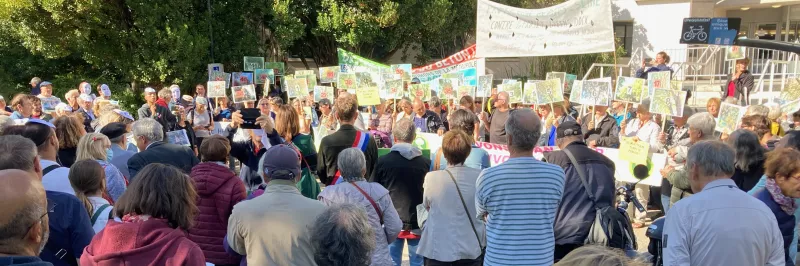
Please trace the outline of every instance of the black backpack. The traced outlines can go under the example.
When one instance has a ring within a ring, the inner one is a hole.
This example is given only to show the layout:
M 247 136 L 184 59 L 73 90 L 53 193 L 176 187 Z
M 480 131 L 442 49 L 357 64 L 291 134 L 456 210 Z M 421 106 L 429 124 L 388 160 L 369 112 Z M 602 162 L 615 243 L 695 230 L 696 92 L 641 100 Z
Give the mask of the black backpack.
M 619 248 L 625 250 L 630 249 L 637 250 L 637 245 L 634 233 L 628 216 L 607 203 L 600 203 L 596 201 L 594 196 L 587 183 L 583 168 L 569 151 L 565 149 L 563 151 L 569 158 L 579 175 L 582 183 L 588 196 L 593 203 L 596 211 L 595 218 L 588 235 L 584 243 L 605 246 L 613 248 Z

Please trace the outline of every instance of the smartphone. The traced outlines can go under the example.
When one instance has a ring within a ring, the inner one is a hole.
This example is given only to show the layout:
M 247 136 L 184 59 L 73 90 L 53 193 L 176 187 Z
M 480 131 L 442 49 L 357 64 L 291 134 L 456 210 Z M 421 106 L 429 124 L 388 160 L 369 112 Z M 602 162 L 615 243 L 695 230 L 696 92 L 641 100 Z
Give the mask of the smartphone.
M 256 124 L 256 120 L 261 116 L 260 110 L 256 108 L 243 108 L 245 109 L 241 109 L 242 119 L 244 120 L 240 127 L 244 129 L 261 129 L 261 127 L 260 126 Z

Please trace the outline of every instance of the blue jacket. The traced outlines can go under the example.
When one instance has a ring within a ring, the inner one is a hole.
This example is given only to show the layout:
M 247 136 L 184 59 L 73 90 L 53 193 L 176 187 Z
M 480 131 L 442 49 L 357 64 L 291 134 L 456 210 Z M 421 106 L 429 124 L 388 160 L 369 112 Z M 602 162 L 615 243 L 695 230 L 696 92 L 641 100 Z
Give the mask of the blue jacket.
M 657 66 L 649 68 L 650 69 L 644 70 L 644 68 L 643 68 L 636 71 L 636 77 L 638 78 L 647 79 L 649 73 L 653 72 L 670 71 L 671 75 L 674 72 L 670 67 L 664 64 L 662 64 Z
M 794 265 L 794 260 L 790 256 L 789 248 L 790 248 L 796 223 L 796 219 L 794 215 L 787 214 L 773 198 L 771 194 L 764 188 L 754 192 L 754 196 L 766 204 L 775 215 L 784 241 L 784 248 L 786 265 Z
M 40 254 L 40 258 L 57 266 L 62 265 L 76 265 L 76 259 L 80 258 L 83 253 L 84 249 L 91 241 L 94 236 L 94 231 L 86 209 L 79 199 L 72 195 L 64 193 L 51 191 L 46 191 L 47 202 L 56 204 L 53 210 L 49 215 L 49 238 L 44 249 Z
M 596 206 L 589 198 L 579 176 L 577 170 L 563 151 L 555 151 L 545 154 L 545 161 L 560 166 L 565 170 L 564 190 L 561 203 L 556 214 L 554 228 L 555 245 L 576 244 L 583 244 L 595 219 Z M 582 142 L 573 142 L 566 147 L 573 155 L 585 172 L 587 184 L 592 191 L 596 202 L 613 205 L 615 192 L 615 164 L 605 156 L 591 149 Z
M 5 256 L 0 258 L 0 266 L 52 266 L 52 264 L 48 262 L 42 261 L 39 257 L 29 256 Z

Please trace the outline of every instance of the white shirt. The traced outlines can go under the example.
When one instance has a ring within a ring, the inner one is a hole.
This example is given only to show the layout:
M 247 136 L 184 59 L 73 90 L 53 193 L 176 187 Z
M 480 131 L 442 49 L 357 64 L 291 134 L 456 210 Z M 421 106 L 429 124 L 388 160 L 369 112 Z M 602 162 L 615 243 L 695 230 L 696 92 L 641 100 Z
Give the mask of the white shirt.
M 52 191 L 61 192 L 73 195 L 75 195 L 74 189 L 72 187 L 68 177 L 69 173 L 69 168 L 63 167 L 59 167 L 49 172 L 43 176 L 42 183 L 46 191 Z M 56 162 L 43 159 L 40 158 L 40 165 L 43 171 L 48 167 L 54 165 L 58 165 Z
M 650 144 L 650 153 L 654 153 L 661 149 L 662 144 L 658 140 L 659 133 L 661 132 L 661 127 L 652 120 L 646 122 L 640 126 L 641 122 L 640 118 L 635 118 L 627 122 L 624 134 L 627 137 L 631 137 L 635 136 L 639 138 L 640 141 L 646 142 Z
M 95 233 L 99 233 L 100 231 L 104 229 L 108 222 L 109 213 L 113 210 L 113 206 L 109 206 L 102 211 L 102 213 L 98 214 L 98 218 L 92 226 Z M 92 205 L 94 211 L 93 216 L 97 213 L 102 205 L 112 205 L 108 201 L 101 197 L 88 197 L 88 199 Z
M 666 219 L 664 231 L 664 265 L 724 265 L 728 266 L 785 265 L 784 256 L 783 239 L 774 214 L 765 204 L 739 189 L 732 179 L 720 179 L 708 183 L 701 192 L 679 201 L 671 207 Z

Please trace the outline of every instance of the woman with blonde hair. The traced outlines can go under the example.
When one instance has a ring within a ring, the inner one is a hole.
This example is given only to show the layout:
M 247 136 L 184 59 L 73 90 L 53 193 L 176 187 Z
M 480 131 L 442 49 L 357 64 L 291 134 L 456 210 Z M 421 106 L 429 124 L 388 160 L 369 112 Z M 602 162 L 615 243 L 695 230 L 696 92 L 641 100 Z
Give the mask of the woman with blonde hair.
M 295 98 L 292 102 L 292 106 L 298 116 L 298 120 L 300 128 L 300 133 L 307 134 L 311 133 L 311 124 L 313 117 L 306 117 L 304 110 L 304 105 L 305 105 L 304 101 L 299 98 Z
M 748 105 L 750 94 L 754 87 L 754 77 L 747 68 L 750 63 L 750 58 L 744 58 L 742 59 L 736 60 L 734 72 L 728 76 L 728 81 L 721 87 L 722 91 L 722 100 L 729 98 L 736 99 L 736 103 L 743 106 Z
M 53 124 L 56 126 L 56 133 L 59 143 L 59 149 L 57 155 L 58 160 L 61 165 L 65 167 L 70 167 L 76 160 L 78 143 L 81 137 L 86 134 L 83 124 L 82 116 L 73 114 L 73 115 L 62 116 L 54 120 Z
M 68 173 L 69 180 L 75 192 L 75 195 L 85 206 L 95 233 L 100 232 L 113 217 L 112 211 L 113 207 L 110 202 L 102 197 L 105 187 L 105 174 L 102 166 L 94 160 L 82 160 L 75 163 Z
M 106 191 L 111 200 L 112 203 L 119 199 L 126 190 L 127 182 L 119 170 L 114 165 L 110 163 L 113 153 L 111 149 L 111 142 L 106 136 L 99 133 L 89 133 L 82 137 L 78 143 L 77 156 L 78 161 L 87 159 L 96 161 L 103 167 L 105 174 L 107 187 Z
M 710 98 L 707 102 L 707 111 L 716 119 L 717 119 L 719 114 L 721 103 L 721 99 L 719 98 Z

